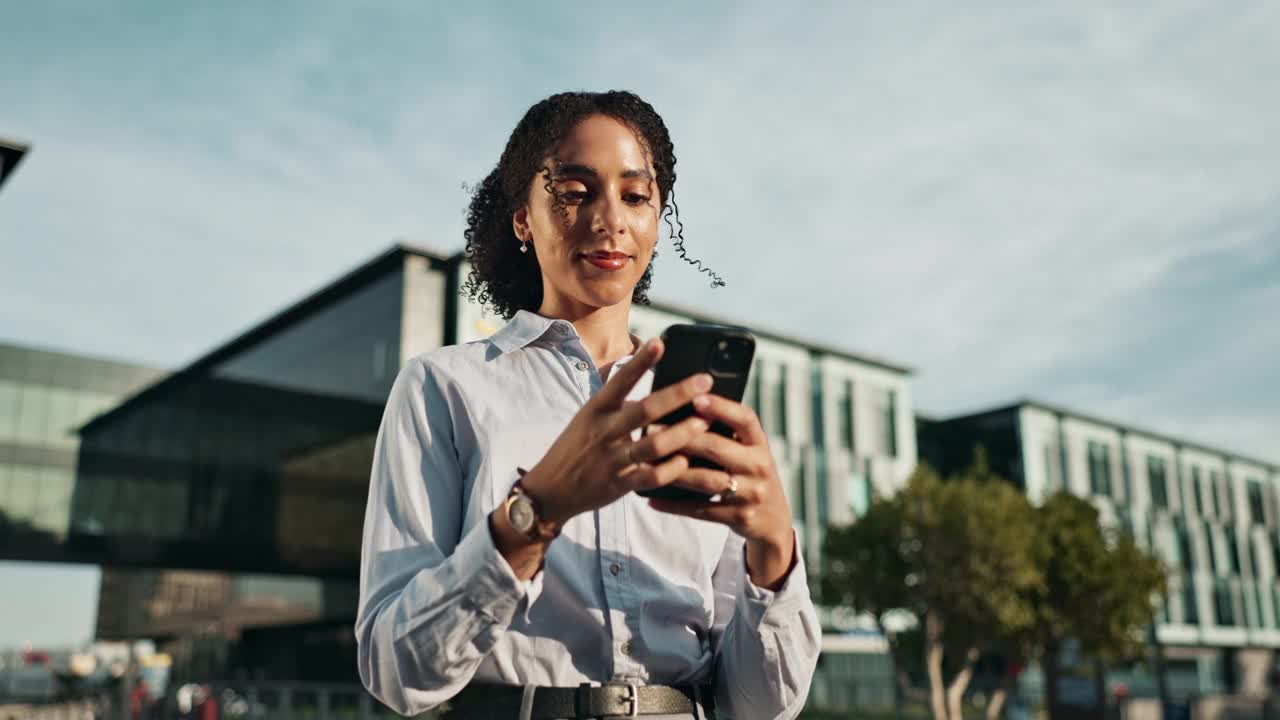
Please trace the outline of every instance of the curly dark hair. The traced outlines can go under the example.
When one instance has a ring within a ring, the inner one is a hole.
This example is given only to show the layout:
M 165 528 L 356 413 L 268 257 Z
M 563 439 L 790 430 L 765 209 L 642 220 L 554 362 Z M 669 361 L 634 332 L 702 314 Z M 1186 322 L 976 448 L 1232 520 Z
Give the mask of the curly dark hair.
M 542 303 L 543 288 L 536 252 L 521 253 L 512 225 L 513 212 L 526 202 L 532 179 L 539 173 L 548 179 L 544 190 L 554 195 L 550 182 L 550 171 L 543 162 L 579 120 L 594 114 L 607 115 L 627 125 L 642 138 L 655 168 L 660 210 L 678 255 L 711 278 L 712 287 L 724 286 L 724 279 L 697 260 L 690 259 L 685 252 L 683 231 L 674 197 L 676 156 L 665 123 L 651 105 L 629 91 L 568 92 L 552 95 L 530 107 L 513 131 L 496 167 L 472 191 L 467 217 L 465 257 L 472 267 L 460 293 L 510 319 L 520 308 L 536 312 Z M 646 305 L 653 272 L 652 260 L 633 291 L 633 302 Z

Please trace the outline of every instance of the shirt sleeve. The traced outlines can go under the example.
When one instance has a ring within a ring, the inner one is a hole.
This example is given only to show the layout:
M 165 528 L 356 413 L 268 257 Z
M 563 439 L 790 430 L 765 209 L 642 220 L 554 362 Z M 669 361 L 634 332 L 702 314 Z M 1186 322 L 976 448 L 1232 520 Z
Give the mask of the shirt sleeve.
M 796 718 L 805 705 L 821 646 L 821 630 L 817 614 L 810 597 L 803 558 L 797 536 L 795 540 L 796 560 L 782 586 L 776 591 L 758 587 L 746 576 L 745 539 L 731 531 L 712 579 L 715 593 L 715 622 L 711 634 L 715 654 L 717 715 L 730 718 Z
M 358 609 L 355 627 L 360 679 L 369 692 L 403 716 L 421 713 L 453 697 L 466 685 L 523 603 L 526 608 L 541 587 L 542 572 L 529 582 L 519 580 L 496 548 L 487 522 L 482 521 L 463 534 L 464 479 L 453 440 L 452 412 L 464 412 L 463 401 L 420 359 L 413 359 L 398 375 L 389 396 L 375 446 L 363 534 Z

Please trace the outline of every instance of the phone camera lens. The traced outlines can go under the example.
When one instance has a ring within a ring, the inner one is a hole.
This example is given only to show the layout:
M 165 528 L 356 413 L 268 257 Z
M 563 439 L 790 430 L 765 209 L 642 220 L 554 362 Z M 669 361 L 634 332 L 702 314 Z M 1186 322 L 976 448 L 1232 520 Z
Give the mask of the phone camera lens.
M 733 374 L 745 374 L 749 368 L 749 346 L 742 341 L 734 339 L 718 340 L 712 353 L 714 369 L 722 373 Z

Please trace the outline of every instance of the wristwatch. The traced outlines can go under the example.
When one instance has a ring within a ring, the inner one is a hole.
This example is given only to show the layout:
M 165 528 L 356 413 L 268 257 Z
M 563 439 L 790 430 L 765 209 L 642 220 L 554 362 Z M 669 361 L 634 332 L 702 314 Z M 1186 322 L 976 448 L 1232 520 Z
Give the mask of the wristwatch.
M 537 501 L 528 494 L 522 483 L 526 470 L 516 468 L 520 476 L 514 484 L 504 502 L 504 510 L 511 526 L 528 539 L 535 542 L 548 542 L 556 538 L 560 533 L 560 525 L 544 519 Z

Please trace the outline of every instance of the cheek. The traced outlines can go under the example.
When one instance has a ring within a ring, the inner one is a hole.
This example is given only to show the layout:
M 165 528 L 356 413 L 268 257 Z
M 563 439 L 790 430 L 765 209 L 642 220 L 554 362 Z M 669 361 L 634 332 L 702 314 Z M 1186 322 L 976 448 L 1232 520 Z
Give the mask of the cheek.
M 645 207 L 644 212 L 639 212 L 633 220 L 632 225 L 632 232 L 634 236 L 645 244 L 650 251 L 657 240 L 661 223 L 658 212 Z
M 648 231 L 639 236 L 643 238 L 643 248 L 648 260 L 653 257 L 657 244 L 660 238 L 660 233 L 661 225 L 656 216 L 646 229 Z
M 549 204 L 531 215 L 530 228 L 535 238 L 545 244 L 553 245 L 563 243 L 565 235 L 573 228 L 578 216 L 576 208 L 569 206 L 554 206 Z

